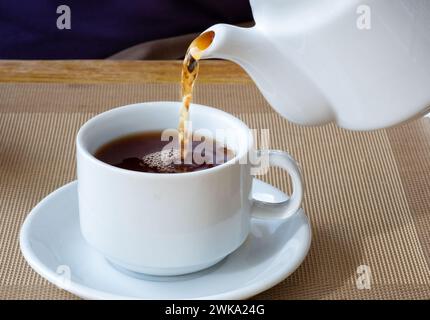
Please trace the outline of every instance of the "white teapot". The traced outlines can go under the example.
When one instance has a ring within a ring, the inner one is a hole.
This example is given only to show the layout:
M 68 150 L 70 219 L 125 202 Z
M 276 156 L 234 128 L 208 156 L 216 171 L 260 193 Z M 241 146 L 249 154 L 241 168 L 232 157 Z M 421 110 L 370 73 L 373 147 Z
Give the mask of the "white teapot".
M 335 121 L 341 127 L 357 130 L 368 130 L 392 126 L 430 111 L 430 0 L 368 0 L 364 3 L 357 0 L 250 0 L 256 26 L 249 28 L 242 28 L 224 24 L 215 25 L 207 30 L 215 33 L 213 41 L 202 53 L 201 58 L 220 58 L 234 61 L 246 70 L 271 106 L 284 117 L 296 123 L 306 125 L 318 125 Z

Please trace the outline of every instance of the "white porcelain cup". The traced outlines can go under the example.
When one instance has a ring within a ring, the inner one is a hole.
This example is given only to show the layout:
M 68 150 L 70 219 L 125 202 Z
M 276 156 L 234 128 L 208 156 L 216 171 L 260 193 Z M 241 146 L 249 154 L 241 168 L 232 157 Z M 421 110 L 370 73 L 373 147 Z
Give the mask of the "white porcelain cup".
M 221 138 L 236 155 L 232 160 L 212 168 L 188 173 L 162 174 L 131 171 L 115 167 L 98 160 L 93 155 L 98 148 L 116 138 L 132 133 L 177 128 L 180 104 L 175 102 L 149 102 L 120 107 L 95 116 L 82 126 L 77 137 L 77 162 L 79 209 L 82 235 L 90 245 L 100 252 L 115 265 L 130 271 L 154 275 L 176 275 L 190 273 L 212 266 L 237 249 L 246 239 L 249 233 L 251 217 L 277 219 L 286 219 L 298 211 L 302 201 L 303 189 L 300 172 L 295 162 L 287 153 L 280 151 L 260 151 L 259 155 L 267 155 L 270 165 L 281 167 L 289 173 L 292 180 L 293 192 L 288 201 L 275 204 L 256 200 L 253 196 L 250 156 L 255 153 L 251 131 L 243 122 L 229 114 L 213 108 L 192 104 L 191 109 L 191 119 L 194 132 L 204 131 L 215 134 L 221 132 Z

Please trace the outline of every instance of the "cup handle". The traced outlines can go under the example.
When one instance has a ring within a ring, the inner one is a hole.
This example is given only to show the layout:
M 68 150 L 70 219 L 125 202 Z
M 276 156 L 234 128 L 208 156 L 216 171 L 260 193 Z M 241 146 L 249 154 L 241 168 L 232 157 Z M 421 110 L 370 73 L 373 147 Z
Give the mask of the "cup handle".
M 283 202 L 277 203 L 266 202 L 253 198 L 254 201 L 251 214 L 254 218 L 267 219 L 287 219 L 297 212 L 301 205 L 304 191 L 300 170 L 295 160 L 288 154 L 286 152 L 274 150 L 267 150 L 263 151 L 258 151 L 259 156 L 269 156 L 269 165 L 281 168 L 288 172 L 292 181 L 293 192 L 290 198 Z

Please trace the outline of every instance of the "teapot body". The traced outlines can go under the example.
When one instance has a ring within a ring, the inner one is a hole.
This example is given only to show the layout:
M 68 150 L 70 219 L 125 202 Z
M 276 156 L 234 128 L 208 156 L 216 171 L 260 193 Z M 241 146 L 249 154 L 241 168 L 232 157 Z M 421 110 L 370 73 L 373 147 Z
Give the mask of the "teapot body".
M 279 113 L 291 121 L 305 125 L 316 125 L 335 122 L 342 127 L 355 130 L 368 130 L 392 126 L 429 111 L 430 101 L 430 0 L 368 0 L 364 6 L 360 0 L 250 0 L 256 25 L 247 29 L 218 24 L 208 29 L 215 32 L 214 41 L 202 58 L 214 57 L 232 60 L 242 66 L 246 70 L 271 106 Z

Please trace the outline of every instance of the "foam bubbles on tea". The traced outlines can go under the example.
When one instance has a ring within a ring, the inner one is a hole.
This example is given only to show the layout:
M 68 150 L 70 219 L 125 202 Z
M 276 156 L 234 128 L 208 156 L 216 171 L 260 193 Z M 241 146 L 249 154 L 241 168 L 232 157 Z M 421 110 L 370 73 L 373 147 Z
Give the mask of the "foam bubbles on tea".
M 175 163 L 178 164 L 181 160 L 180 154 L 179 150 L 175 149 L 167 149 L 169 150 L 164 150 L 151 153 L 143 157 L 141 165 L 149 168 L 155 171 L 162 173 L 176 173 Z

